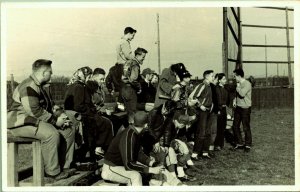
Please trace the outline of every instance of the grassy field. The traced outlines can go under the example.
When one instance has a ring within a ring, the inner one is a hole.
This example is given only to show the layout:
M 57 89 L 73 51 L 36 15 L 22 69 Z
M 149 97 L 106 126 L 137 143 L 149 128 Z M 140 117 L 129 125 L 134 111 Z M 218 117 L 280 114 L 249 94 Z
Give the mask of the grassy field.
M 295 179 L 295 174 L 294 169 L 295 164 L 294 145 L 294 109 L 266 109 L 264 110 L 253 110 L 251 116 L 251 125 L 253 140 L 253 147 L 250 153 L 245 153 L 242 151 L 231 151 L 229 144 L 225 144 L 225 149 L 219 152 L 216 152 L 216 157 L 211 160 L 205 160 L 195 163 L 202 167 L 202 172 L 197 174 L 198 181 L 187 183 L 189 185 L 198 185 L 200 181 L 205 183 L 202 185 L 294 185 Z M 27 156 L 30 151 L 30 146 L 23 146 L 20 150 L 21 157 L 19 163 L 19 168 L 29 166 L 31 159 Z

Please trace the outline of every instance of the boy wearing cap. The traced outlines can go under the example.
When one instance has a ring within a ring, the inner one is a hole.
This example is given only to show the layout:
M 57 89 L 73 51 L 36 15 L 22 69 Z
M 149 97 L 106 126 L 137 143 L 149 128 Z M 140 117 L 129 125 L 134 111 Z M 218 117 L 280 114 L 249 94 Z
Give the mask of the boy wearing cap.
M 154 71 L 149 68 L 147 68 L 142 71 L 141 76 L 142 77 L 140 81 L 141 87 L 141 92 L 142 93 L 138 94 L 138 109 L 143 110 L 149 111 L 154 107 L 154 103 L 155 99 L 156 89 L 151 82 L 151 81 Z
M 188 165 L 189 167 L 194 168 L 194 164 L 191 159 L 189 154 L 189 150 L 186 144 L 182 141 L 177 138 L 179 130 L 185 128 L 189 123 L 189 116 L 184 114 L 181 112 L 176 112 L 174 115 L 173 120 L 168 123 L 165 128 L 163 139 L 163 145 L 164 147 L 168 147 L 168 155 L 166 159 L 166 163 L 168 167 L 169 171 L 175 175 L 175 168 L 177 163 L 177 170 L 178 176 L 177 174 L 178 179 L 184 182 L 185 181 L 193 181 L 196 179 L 193 177 L 189 176 L 185 174 L 184 170 L 184 166 Z
M 131 125 L 115 137 L 112 141 L 109 148 L 104 157 L 104 163 L 102 173 L 101 175 L 103 179 L 134 186 L 142 186 L 142 180 L 141 173 L 147 173 L 158 174 L 163 170 L 163 166 L 153 167 L 155 160 L 147 156 L 142 152 L 141 147 L 140 134 L 147 125 L 147 113 L 140 111 L 134 114 L 134 123 L 135 124 Z

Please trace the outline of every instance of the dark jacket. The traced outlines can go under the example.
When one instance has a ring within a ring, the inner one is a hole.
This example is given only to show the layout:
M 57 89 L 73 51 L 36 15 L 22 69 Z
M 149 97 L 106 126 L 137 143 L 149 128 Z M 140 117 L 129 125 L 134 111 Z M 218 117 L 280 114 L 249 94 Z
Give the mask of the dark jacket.
M 142 104 L 149 103 L 154 103 L 155 99 L 156 89 L 153 84 L 150 83 L 152 82 L 146 82 L 145 79 L 141 79 L 140 82 L 141 88 L 141 92 L 138 96 L 138 103 L 144 103 Z
M 111 143 L 104 157 L 104 162 L 109 165 L 114 166 L 124 166 L 126 170 L 134 170 L 140 172 L 148 173 L 149 171 L 149 166 L 145 166 L 150 164 L 150 158 L 143 153 L 141 149 L 141 145 L 140 136 L 136 131 L 133 126 L 130 125 L 130 126 L 123 131 L 114 138 Z M 138 162 L 143 163 L 143 165 L 136 163 Z
M 75 111 L 79 113 L 84 117 L 93 117 L 97 112 L 96 108 L 92 101 L 92 97 L 91 93 L 85 84 L 81 82 L 78 81 L 68 86 L 65 96 L 64 108 L 67 110 L 71 110 Z
M 120 92 L 121 88 L 123 69 L 124 64 L 115 64 L 114 66 L 109 69 L 109 72 L 107 76 L 105 81 L 106 85 L 107 88 L 110 93 L 113 89 L 116 92 Z
M 176 128 L 173 121 L 168 121 L 168 122 L 165 126 L 165 128 L 163 138 L 163 146 L 169 147 L 172 140 L 177 138 L 179 131 L 180 130 Z
M 164 105 L 162 105 L 157 108 L 152 109 L 149 113 L 148 116 L 148 128 L 151 134 L 155 139 L 156 142 L 160 141 L 158 140 L 163 136 L 165 129 L 164 131 L 166 124 L 170 121 L 172 121 L 172 116 L 171 114 L 167 116 L 162 115 L 162 106 Z
M 158 85 L 155 98 L 155 106 L 153 107 L 157 107 L 164 103 L 167 100 L 165 99 L 159 98 L 160 95 L 167 96 L 171 97 L 172 88 L 176 83 L 176 77 L 175 73 L 170 69 L 172 68 L 166 68 L 164 69 L 163 70 L 161 76 L 160 74 L 160 79 Z
M 228 91 L 225 88 L 218 85 L 216 88 L 216 93 L 218 101 L 218 111 L 222 111 L 221 110 L 224 105 L 227 105 L 228 106 L 230 102 L 229 97 Z
M 52 113 L 52 109 L 53 103 L 50 91 L 50 84 L 41 85 L 35 77 L 35 76 L 31 75 L 30 77 L 26 79 L 21 83 L 17 86 L 13 94 L 13 103 L 7 114 L 7 128 L 14 128 L 26 125 L 38 126 L 39 121 L 43 121 L 55 125 L 57 119 Z
M 212 105 L 212 93 L 211 89 L 210 84 L 205 81 L 202 81 L 204 82 L 200 84 L 195 87 L 193 91 L 190 95 L 189 97 L 193 99 L 198 99 L 198 106 L 200 107 L 202 105 L 207 108 L 210 109 Z

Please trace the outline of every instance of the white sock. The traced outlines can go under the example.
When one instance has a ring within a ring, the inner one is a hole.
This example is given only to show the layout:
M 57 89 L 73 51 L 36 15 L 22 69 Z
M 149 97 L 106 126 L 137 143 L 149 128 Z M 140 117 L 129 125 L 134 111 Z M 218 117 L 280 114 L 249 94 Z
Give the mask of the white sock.
M 208 153 L 206 152 L 202 154 L 204 155 L 202 156 L 208 156 Z
M 187 165 L 191 166 L 195 164 L 193 162 L 190 158 L 187 162 Z
M 209 148 L 210 151 L 213 151 L 214 149 L 214 145 L 210 145 Z
M 178 177 L 184 177 L 185 175 L 183 167 L 177 166 L 177 169 Z
M 198 156 L 198 154 L 196 153 L 192 153 L 191 157 L 192 156 L 194 158 Z

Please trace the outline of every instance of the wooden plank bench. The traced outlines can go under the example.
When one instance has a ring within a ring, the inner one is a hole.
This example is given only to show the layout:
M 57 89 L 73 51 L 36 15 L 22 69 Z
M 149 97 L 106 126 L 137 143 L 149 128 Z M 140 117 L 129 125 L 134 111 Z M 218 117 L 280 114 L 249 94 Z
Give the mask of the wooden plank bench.
M 44 169 L 42 157 L 41 146 L 41 141 L 36 139 L 30 138 L 21 137 L 17 137 L 13 136 L 8 130 L 7 135 L 8 151 L 7 158 L 7 163 L 8 161 L 7 170 L 7 182 L 9 187 L 14 187 L 19 186 L 19 179 L 17 167 L 18 159 L 18 149 L 19 145 L 24 144 L 32 144 L 33 158 L 33 173 L 32 186 L 43 186 L 44 184 Z

